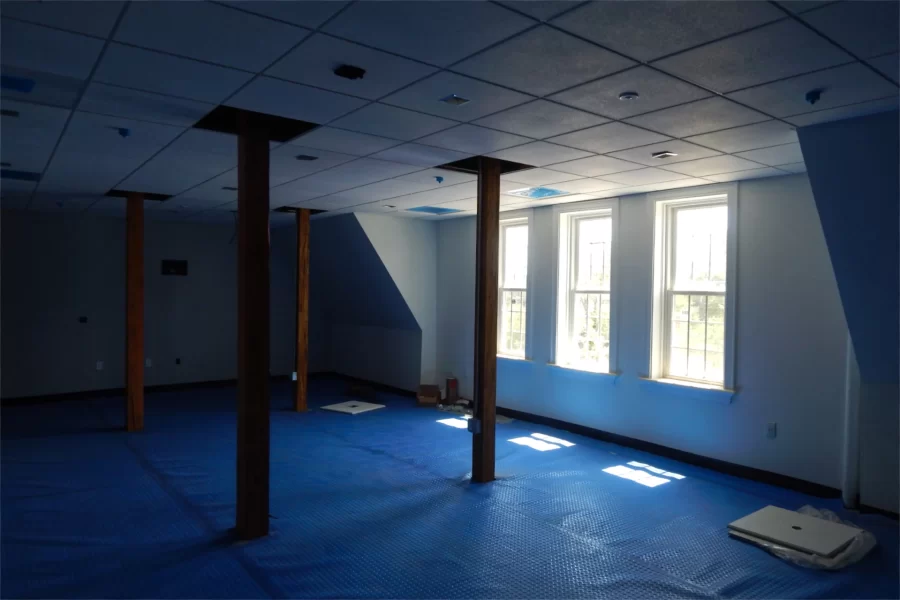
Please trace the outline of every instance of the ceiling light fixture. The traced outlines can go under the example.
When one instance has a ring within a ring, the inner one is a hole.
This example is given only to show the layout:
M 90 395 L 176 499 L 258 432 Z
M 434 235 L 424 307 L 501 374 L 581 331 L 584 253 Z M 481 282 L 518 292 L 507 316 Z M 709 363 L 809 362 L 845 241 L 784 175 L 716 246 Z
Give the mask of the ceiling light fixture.
M 300 154 L 295 156 L 296 159 L 302 161 L 314 161 L 318 159 L 318 157 L 310 155 Z
M 658 159 L 664 159 L 672 157 L 678 156 L 678 154 L 674 152 L 668 151 L 660 151 L 652 153 L 651 157 Z
M 631 101 L 635 100 L 639 98 L 639 93 L 632 91 L 627 91 L 619 94 L 619 99 L 623 101 Z
M 462 97 L 455 94 L 450 95 L 445 97 L 439 101 L 455 106 L 459 106 L 470 102 L 470 100 Z

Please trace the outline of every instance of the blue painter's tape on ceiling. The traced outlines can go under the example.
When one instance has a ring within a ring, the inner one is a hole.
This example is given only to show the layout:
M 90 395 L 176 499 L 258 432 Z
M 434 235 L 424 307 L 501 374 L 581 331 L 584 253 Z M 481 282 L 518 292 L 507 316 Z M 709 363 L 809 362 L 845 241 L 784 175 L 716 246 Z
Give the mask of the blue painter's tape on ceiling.
M 429 214 L 438 215 L 442 215 L 455 213 L 462 212 L 462 210 L 437 207 L 427 206 L 422 206 L 408 209 L 408 211 L 413 212 L 425 213 Z
M 24 93 L 31 93 L 35 86 L 35 81 L 31 79 L 9 75 L 0 75 L 0 86 L 4 89 Z
M 41 173 L 7 169 L 3 169 L 0 173 L 0 178 L 27 181 L 32 181 L 36 182 L 41 180 Z

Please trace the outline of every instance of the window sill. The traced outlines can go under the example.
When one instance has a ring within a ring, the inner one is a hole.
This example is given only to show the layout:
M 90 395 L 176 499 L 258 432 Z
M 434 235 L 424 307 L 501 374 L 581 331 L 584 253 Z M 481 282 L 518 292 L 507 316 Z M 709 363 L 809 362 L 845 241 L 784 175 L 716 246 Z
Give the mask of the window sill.
M 619 371 L 611 372 L 602 371 L 570 365 L 548 362 L 546 366 L 565 372 L 589 375 L 595 375 L 607 378 L 611 378 L 614 384 L 622 374 Z
M 498 354 L 495 356 L 499 359 L 515 361 L 522 362 L 527 362 L 529 363 L 534 361 L 526 357 L 522 356 L 508 355 L 502 354 Z
M 643 386 L 656 391 L 664 390 L 680 397 L 688 397 L 711 401 L 721 404 L 730 404 L 736 394 L 735 390 L 724 388 L 716 385 L 675 379 L 655 379 L 641 376 L 640 380 Z

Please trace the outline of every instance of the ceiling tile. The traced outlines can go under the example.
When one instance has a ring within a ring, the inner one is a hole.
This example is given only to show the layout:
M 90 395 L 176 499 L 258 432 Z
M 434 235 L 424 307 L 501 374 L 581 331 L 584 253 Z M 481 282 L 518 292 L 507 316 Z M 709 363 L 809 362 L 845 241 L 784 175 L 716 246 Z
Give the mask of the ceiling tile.
M 354 156 L 290 144 L 285 144 L 271 152 L 270 171 L 270 186 L 276 186 L 291 180 L 309 175 L 357 159 Z M 306 157 L 313 156 L 316 160 L 301 160 L 297 159 L 298 154 Z
M 135 2 L 130 4 L 114 38 L 117 41 L 258 73 L 310 34 L 309 30 L 251 15 L 209 2 Z
M 861 63 L 853 63 L 747 89 L 729 94 L 730 98 L 777 117 L 782 117 L 831 108 L 896 95 L 898 91 L 897 86 L 886 80 Z M 806 93 L 812 90 L 821 90 L 821 97 L 814 105 L 806 100 Z
M 392 199 L 391 203 L 399 208 L 405 208 L 429 205 L 434 205 L 459 200 L 471 198 L 477 195 L 477 183 L 474 181 L 449 186 L 445 186 Z
M 796 142 L 797 136 L 795 128 L 780 121 L 771 120 L 763 122 L 687 138 L 688 141 L 693 142 L 728 153 L 744 151 L 759 148 Z
M 799 127 L 825 122 L 833 121 L 868 115 L 891 110 L 897 110 L 900 105 L 896 96 L 832 109 L 813 112 L 784 119 Z
M 531 100 L 530 96 L 476 80 L 471 78 L 444 71 L 412 85 L 384 99 L 385 103 L 460 121 L 469 121 Z M 440 100 L 454 94 L 470 101 L 460 105 L 453 105 Z
M 31 103 L 47 105 L 70 109 L 75 108 L 84 86 L 84 81 L 81 79 L 15 67 L 4 64 L 2 70 L 2 76 L 16 77 L 35 81 L 36 85 L 28 92 L 17 90 L 10 87 L 4 87 L 0 88 L 3 99 L 19 100 Z
M 528 15 L 538 20 L 543 21 L 549 20 L 564 11 L 573 8 L 582 3 L 579 1 L 555 0 L 513 0 L 501 2 L 503 5 Z
M 753 150 L 745 152 L 741 152 L 738 156 L 769 166 L 776 166 L 801 162 L 804 161 L 799 142 L 783 145 Z
M 225 104 L 235 107 L 320 124 L 326 123 L 366 104 L 365 100 L 320 89 L 266 77 L 258 77 L 228 100 Z
M 123 117 L 172 125 L 191 126 L 215 107 L 215 105 L 201 102 L 113 86 L 95 82 L 88 85 L 77 108 L 82 111 Z
M 373 103 L 333 123 L 336 127 L 407 141 L 415 139 L 455 125 L 454 121 L 432 116 L 378 103 Z
M 786 172 L 770 167 L 764 167 L 736 172 L 711 175 L 707 176 L 707 179 L 717 182 L 727 182 L 786 175 Z
M 100 40 L 18 21 L 3 18 L 0 22 L 0 54 L 4 65 L 86 80 L 102 50 L 104 42 Z
M 2 15 L 79 33 L 105 38 L 109 35 L 125 2 L 102 0 L 81 0 L 77 2 L 44 2 L 12 0 L 4 0 L 2 7 Z
M 648 61 L 784 17 L 784 13 L 767 3 L 757 2 L 726 2 L 704 1 L 678 2 L 655 1 L 651 2 L 593 2 L 553 20 L 553 24 L 616 51 L 643 61 Z
M 235 201 L 237 197 L 237 189 L 223 189 L 227 187 L 237 188 L 237 170 L 234 169 L 189 189 L 170 199 L 177 204 L 183 204 L 197 207 L 198 209 L 209 208 L 229 202 Z
M 446 169 L 431 168 L 398 177 L 395 179 L 425 186 L 429 189 L 445 187 L 450 187 L 460 183 L 471 182 L 477 179 L 475 175 L 458 171 L 453 171 Z M 438 177 L 442 180 L 440 182 L 436 181 Z
M 796 163 L 783 165 L 779 165 L 778 169 L 784 171 L 791 173 L 803 173 L 807 171 L 805 163 Z
M 300 145 L 347 154 L 362 156 L 374 153 L 399 144 L 397 140 L 374 136 L 366 134 L 328 127 L 320 127 L 289 142 L 292 145 Z
M 684 137 L 767 120 L 767 116 L 720 97 L 714 97 L 631 118 L 627 122 L 677 137 Z
M 720 152 L 678 140 L 672 140 L 665 142 L 639 147 L 612 153 L 608 155 L 648 166 L 661 166 L 704 158 L 721 154 Z M 674 152 L 678 155 L 664 159 L 654 158 L 652 154 L 664 151 Z
M 490 156 L 506 160 L 539 167 L 562 162 L 589 157 L 591 153 L 564 146 L 538 141 L 492 153 Z
M 532 141 L 527 138 L 471 125 L 461 125 L 432 135 L 418 141 L 425 144 L 472 154 L 485 154 Z
M 549 185 L 572 180 L 578 179 L 578 175 L 540 168 L 536 168 L 509 173 L 501 176 L 501 180 L 506 181 L 510 181 L 535 186 Z
M 436 68 L 321 34 L 315 34 L 266 71 L 268 75 L 292 81 L 374 100 L 390 93 L 434 72 Z M 336 67 L 344 64 L 356 66 L 365 69 L 365 75 L 362 79 L 351 80 L 337 76 L 333 72 Z
M 779 0 L 777 3 L 792 12 L 798 14 L 829 4 L 836 0 Z
M 614 189 L 623 187 L 623 184 L 606 181 L 599 179 L 585 178 L 576 180 L 559 183 L 552 186 L 551 188 L 573 193 L 581 194 Z
M 585 176 L 589 177 L 594 176 L 602 176 L 607 174 L 627 171 L 641 169 L 642 165 L 607 156 L 595 156 L 582 159 L 561 163 L 553 165 L 553 170 Z
M 852 57 L 799 23 L 792 20 L 785 20 L 694 49 L 656 62 L 654 66 L 703 86 L 723 93 L 852 61 Z M 741 2 L 728 4 L 758 4 Z
M 69 195 L 62 196 L 58 195 L 51 195 L 38 193 L 29 206 L 30 210 L 45 212 L 64 213 L 76 213 L 81 212 L 88 208 L 99 199 L 96 196 L 92 195 L 81 196 Z
M 0 156 L 4 162 L 10 162 L 10 169 L 26 171 L 43 171 L 70 115 L 71 111 L 65 109 L 4 100 L 3 109 L 18 111 L 19 117 L 4 116 L 0 118 Z M 2 180 L 3 185 L 14 180 Z
M 896 53 L 892 54 L 866 60 L 869 64 L 877 69 L 885 75 L 891 78 L 895 83 L 900 82 L 900 54 Z
M 666 182 L 685 178 L 685 175 L 675 173 L 655 168 L 645 168 L 643 169 L 605 175 L 604 179 L 615 183 L 619 183 L 627 185 L 635 185 L 650 184 Z
M 92 80 L 153 92 L 219 104 L 253 76 L 244 72 L 150 51 L 112 43 L 107 49 Z
M 550 99 L 613 118 L 620 119 L 707 97 L 711 94 L 702 89 L 645 66 L 641 66 L 556 94 Z M 637 100 L 623 101 L 618 98 L 624 92 L 636 92 L 640 95 Z
M 585 112 L 543 100 L 535 101 L 500 112 L 478 120 L 475 124 L 516 134 L 541 139 L 605 123 L 608 119 Z
M 548 141 L 598 153 L 606 153 L 668 140 L 667 136 L 645 130 L 622 123 L 610 123 L 550 138 Z
M 60 150 L 70 150 L 99 157 L 113 155 L 121 157 L 133 156 L 146 160 L 156 152 L 171 143 L 185 131 L 184 127 L 137 121 L 121 117 L 75 112 L 60 145 Z M 128 131 L 126 137 L 120 134 L 123 129 Z
M 383 151 L 373 155 L 372 158 L 425 167 L 431 167 L 457 161 L 471 156 L 471 154 L 412 143 L 407 143 Z
M 623 197 L 634 194 L 677 189 L 710 185 L 708 180 L 697 178 L 689 178 L 680 180 L 652 183 L 633 186 L 619 190 L 615 190 L 611 193 Z
M 351 202 L 355 205 L 362 204 L 384 200 L 417 192 L 423 191 L 423 185 L 395 179 L 388 180 L 366 185 L 349 190 L 343 191 L 336 195 L 343 201 Z
M 821 32 L 861 58 L 868 58 L 891 52 L 896 52 L 900 48 L 898 24 L 900 20 L 900 4 L 895 1 L 868 1 L 864 2 L 838 2 L 803 14 L 801 18 Z
M 760 164 L 746 159 L 728 155 L 718 156 L 664 166 L 666 169 L 674 172 L 697 177 L 704 177 L 708 175 L 724 173 L 759 168 Z
M 347 2 L 332 0 L 305 0 L 301 2 L 293 2 L 281 0 L 242 0 L 225 2 L 227 6 L 266 16 L 293 24 L 313 29 L 317 28 L 347 4 Z
M 411 58 L 440 66 L 446 66 L 504 39 L 533 25 L 535 21 L 493 3 L 438 1 L 425 2 L 397 1 L 393 2 L 357 2 L 324 27 L 325 32 Z
M 320 189 L 326 186 L 321 182 L 310 182 L 306 180 L 309 178 L 304 178 L 271 188 L 270 193 L 270 206 L 275 207 L 290 205 L 303 201 L 325 195 L 327 192 Z
M 456 71 L 511 87 L 538 96 L 543 96 L 634 65 L 635 62 L 547 26 L 540 26 L 453 66 Z
M 311 192 L 322 191 L 326 193 L 333 193 L 392 178 L 415 171 L 419 167 L 367 158 L 361 158 L 328 170 L 319 172 L 299 180 L 305 184 Z

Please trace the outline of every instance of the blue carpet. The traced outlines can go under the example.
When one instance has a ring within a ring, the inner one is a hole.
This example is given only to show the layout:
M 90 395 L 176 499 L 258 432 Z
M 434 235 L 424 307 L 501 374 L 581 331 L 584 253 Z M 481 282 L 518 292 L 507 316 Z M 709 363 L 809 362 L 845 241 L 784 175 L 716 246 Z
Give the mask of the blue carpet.
M 471 434 L 437 422 L 454 416 L 413 406 L 410 399 L 378 394 L 386 409 L 355 416 L 324 412 L 314 407 L 345 400 L 339 381 L 313 381 L 309 414 L 291 413 L 288 384 L 273 385 L 271 492 L 271 536 L 248 543 L 233 543 L 235 480 L 235 390 L 229 388 L 149 394 L 145 432 L 130 435 L 117 429 L 123 421 L 122 399 L 110 398 L 5 408 L 2 421 L 2 592 L 4 598 L 266 598 L 657 598 L 680 597 L 725 598 L 898 598 L 898 525 L 884 517 L 844 513 L 840 504 L 708 471 L 626 448 L 518 421 L 498 426 L 497 481 L 487 485 L 469 484 Z M 875 533 L 880 545 L 861 563 L 837 573 L 808 571 L 726 536 L 725 524 L 768 504 L 794 509 L 807 504 L 831 509 Z M 649 488 L 602 471 L 635 460 L 685 476 Z M 536 433 L 551 435 L 576 444 L 541 451 L 507 441 Z

